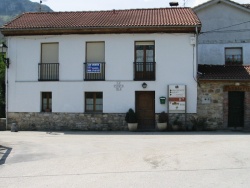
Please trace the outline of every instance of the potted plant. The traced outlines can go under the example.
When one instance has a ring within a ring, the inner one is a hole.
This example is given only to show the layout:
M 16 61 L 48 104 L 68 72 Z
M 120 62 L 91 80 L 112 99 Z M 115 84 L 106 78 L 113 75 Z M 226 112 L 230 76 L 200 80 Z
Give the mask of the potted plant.
M 157 126 L 158 130 L 162 130 L 161 131 L 166 129 L 167 127 L 168 118 L 168 114 L 163 111 L 159 114 L 159 116 Z
M 179 120 L 179 116 L 177 116 L 173 122 L 172 129 L 172 130 L 176 131 L 180 130 L 182 126 L 182 122 Z
M 137 129 L 138 124 L 137 120 L 137 116 L 133 109 L 130 108 L 126 114 L 125 119 L 125 120 L 128 124 L 128 129 L 131 131 L 136 131 Z

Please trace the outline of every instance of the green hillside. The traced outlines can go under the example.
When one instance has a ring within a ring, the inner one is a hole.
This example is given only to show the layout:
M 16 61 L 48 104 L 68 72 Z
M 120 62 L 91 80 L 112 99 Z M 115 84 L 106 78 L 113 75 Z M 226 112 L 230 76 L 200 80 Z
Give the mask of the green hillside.
M 18 15 L 23 13 L 26 12 L 38 12 L 40 7 L 40 4 L 35 2 L 31 2 L 30 0 L 1 0 L 0 7 L 0 25 L 2 25 L 7 22 L 9 21 Z M 49 6 L 43 5 L 42 6 L 41 10 L 45 12 L 50 12 L 53 10 L 48 7 Z
M 40 9 L 40 4 L 37 2 L 32 2 L 29 0 L 0 0 L 0 26 L 1 26 L 5 23 L 11 20 L 17 16 L 25 12 L 38 12 Z M 47 6 L 42 4 L 41 10 L 44 12 L 51 12 L 54 11 Z M 2 37 L 2 36 L 0 33 L 0 42 Z

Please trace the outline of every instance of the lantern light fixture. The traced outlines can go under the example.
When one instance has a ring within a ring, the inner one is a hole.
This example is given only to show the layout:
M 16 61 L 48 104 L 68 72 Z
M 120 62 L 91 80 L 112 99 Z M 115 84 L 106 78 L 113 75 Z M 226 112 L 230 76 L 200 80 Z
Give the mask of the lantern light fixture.
M 10 64 L 9 60 L 10 59 L 5 57 L 5 53 L 7 52 L 7 48 L 8 48 L 6 44 L 5 43 L 1 43 L 3 44 L 0 44 L 0 48 L 3 49 L 1 51 L 2 55 L 2 59 L 5 64 L 7 68 L 9 68 L 9 64 Z

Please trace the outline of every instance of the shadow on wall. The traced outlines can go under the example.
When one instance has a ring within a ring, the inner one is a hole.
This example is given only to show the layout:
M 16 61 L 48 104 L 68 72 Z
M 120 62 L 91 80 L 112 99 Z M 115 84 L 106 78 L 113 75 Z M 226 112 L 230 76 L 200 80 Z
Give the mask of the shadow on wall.
M 5 162 L 7 158 L 11 152 L 12 148 L 7 147 L 0 145 L 0 165 L 5 164 Z

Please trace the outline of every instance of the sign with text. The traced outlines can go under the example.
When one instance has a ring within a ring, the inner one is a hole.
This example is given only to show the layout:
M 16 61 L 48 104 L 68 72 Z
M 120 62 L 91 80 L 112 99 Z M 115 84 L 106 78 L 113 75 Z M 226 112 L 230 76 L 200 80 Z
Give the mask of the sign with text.
M 87 66 L 87 73 L 101 73 L 101 64 L 99 63 L 88 63 Z
M 168 91 L 169 101 L 169 112 L 172 113 L 185 113 L 186 111 L 186 85 L 169 85 Z

